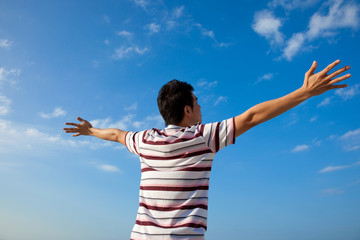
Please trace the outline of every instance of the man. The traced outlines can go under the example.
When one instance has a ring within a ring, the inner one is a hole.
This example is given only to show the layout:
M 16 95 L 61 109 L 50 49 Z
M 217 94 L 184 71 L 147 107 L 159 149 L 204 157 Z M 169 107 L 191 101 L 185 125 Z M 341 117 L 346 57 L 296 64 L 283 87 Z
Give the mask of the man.
M 331 74 L 327 74 L 341 61 L 337 60 L 321 71 L 315 74 L 317 64 L 315 60 L 306 75 L 302 87 L 291 93 L 280 98 L 258 104 L 238 116 L 215 123 L 202 124 L 201 109 L 193 92 L 193 87 L 187 83 L 176 80 L 171 81 L 164 85 L 159 92 L 158 99 L 158 107 L 167 127 L 161 130 L 155 129 L 138 132 L 129 132 L 118 129 L 101 129 L 93 128 L 89 122 L 78 117 L 80 124 L 66 123 L 75 127 L 63 129 L 68 133 L 73 133 L 73 136 L 90 135 L 106 140 L 119 142 L 125 145 L 130 152 L 139 155 L 141 164 L 141 178 L 139 202 L 139 207 L 135 225 L 131 234 L 131 240 L 138 240 L 146 239 L 157 240 L 184 239 L 203 240 L 207 226 L 208 188 L 212 161 L 216 153 L 222 148 L 235 142 L 235 138 L 255 126 L 279 115 L 296 106 L 305 100 L 313 96 L 319 95 L 331 89 L 347 87 L 346 84 L 339 85 L 335 84 L 348 78 L 350 73 L 340 77 L 336 77 L 350 68 L 349 66 L 344 67 Z

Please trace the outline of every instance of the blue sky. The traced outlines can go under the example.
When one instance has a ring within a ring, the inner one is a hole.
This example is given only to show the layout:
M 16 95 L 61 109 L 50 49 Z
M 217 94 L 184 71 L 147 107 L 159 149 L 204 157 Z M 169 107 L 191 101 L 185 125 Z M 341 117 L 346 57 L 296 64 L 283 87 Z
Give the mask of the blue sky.
M 0 240 L 84 240 L 103 240 L 128 239 L 136 217 L 140 171 L 140 161 L 119 144 L 107 142 L 88 137 L 73 138 L 63 132 L 64 122 L 74 122 L 77 115 L 87 119 L 100 128 L 114 127 L 135 131 L 155 127 L 161 128 L 164 124 L 157 110 L 156 99 L 159 88 L 168 81 L 175 78 L 192 83 L 202 109 L 204 122 L 220 121 L 237 115 L 260 102 L 280 97 L 302 86 L 304 74 L 316 59 L 319 71 L 338 58 L 342 61 L 339 66 L 351 65 L 352 78 L 345 81 L 349 85 L 346 89 L 332 91 L 308 100 L 286 113 L 252 129 L 236 139 L 236 144 L 225 149 L 216 156 L 211 176 L 207 240 L 228 239 L 293 239 L 360 239 L 360 117 L 359 46 L 360 2 L 343 0 L 319 1 L 279 0 L 255 1 L 169 1 L 153 0 L 83 1 L 0 1 Z

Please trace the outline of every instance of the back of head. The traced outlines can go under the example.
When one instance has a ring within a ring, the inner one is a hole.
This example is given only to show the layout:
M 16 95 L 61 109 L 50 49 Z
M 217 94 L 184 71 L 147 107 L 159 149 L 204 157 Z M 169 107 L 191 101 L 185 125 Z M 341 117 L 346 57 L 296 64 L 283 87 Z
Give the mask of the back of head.
M 192 86 L 185 82 L 174 79 L 166 84 L 160 89 L 157 100 L 158 105 L 160 113 L 164 119 L 166 125 L 173 124 L 177 124 L 181 122 L 184 116 L 184 107 L 187 105 L 193 108 L 193 100 L 192 91 L 194 90 Z

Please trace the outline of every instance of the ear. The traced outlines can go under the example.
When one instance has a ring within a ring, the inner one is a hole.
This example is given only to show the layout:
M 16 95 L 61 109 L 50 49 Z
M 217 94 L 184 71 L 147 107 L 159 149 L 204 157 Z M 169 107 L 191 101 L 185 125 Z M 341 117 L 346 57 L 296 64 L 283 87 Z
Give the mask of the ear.
M 190 110 L 192 110 L 190 106 L 186 105 L 184 108 L 184 116 L 190 116 L 192 111 Z

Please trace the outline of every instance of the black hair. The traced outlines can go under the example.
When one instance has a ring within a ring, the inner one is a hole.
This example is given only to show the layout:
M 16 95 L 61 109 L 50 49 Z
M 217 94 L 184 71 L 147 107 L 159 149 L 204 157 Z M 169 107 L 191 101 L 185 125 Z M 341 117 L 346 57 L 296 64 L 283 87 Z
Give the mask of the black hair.
M 181 81 L 174 79 L 165 84 L 159 91 L 157 100 L 158 106 L 160 113 L 165 121 L 166 126 L 170 124 L 176 124 L 180 123 L 183 119 L 184 115 L 184 107 L 188 105 L 193 109 L 193 99 L 192 92 L 194 89 L 191 85 L 186 82 Z

